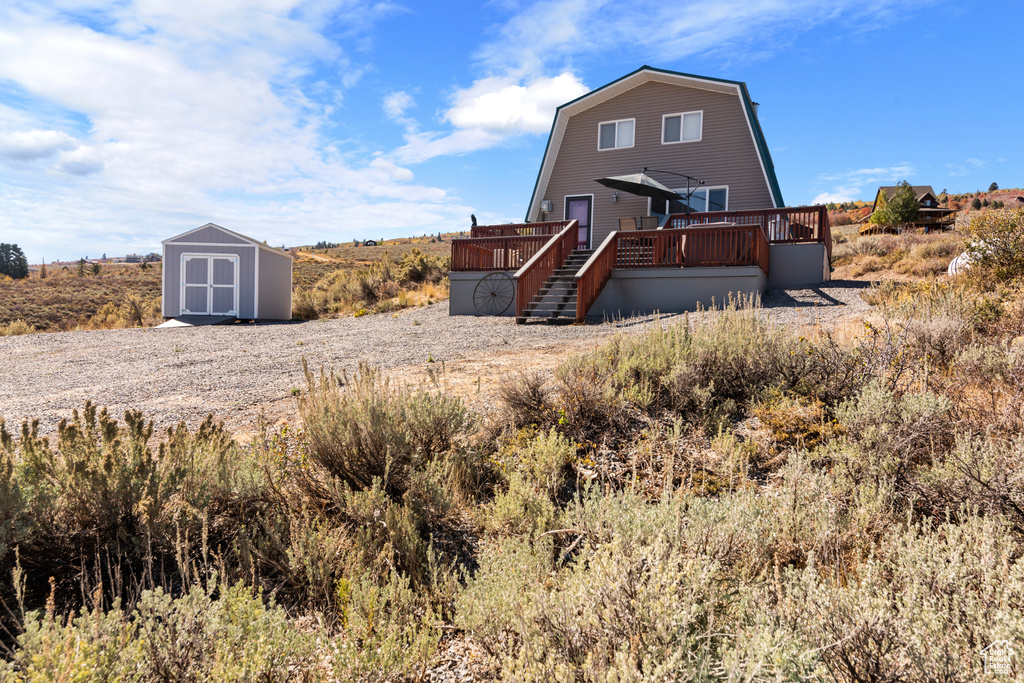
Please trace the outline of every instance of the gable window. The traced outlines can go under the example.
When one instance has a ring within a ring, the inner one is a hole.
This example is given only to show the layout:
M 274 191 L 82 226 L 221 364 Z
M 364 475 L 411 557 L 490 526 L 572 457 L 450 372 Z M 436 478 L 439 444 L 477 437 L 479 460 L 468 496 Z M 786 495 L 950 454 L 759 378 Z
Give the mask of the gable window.
M 622 120 L 599 123 L 599 150 L 603 150 L 619 148 L 629 148 L 634 146 L 634 137 L 635 119 L 626 119 Z
M 728 186 L 720 186 L 718 187 L 702 187 L 692 191 L 689 199 L 690 213 L 728 210 Z M 686 213 L 686 187 L 673 189 L 685 198 L 682 200 L 675 200 L 651 199 L 651 214 L 666 215 L 680 213 Z
M 702 137 L 702 125 L 703 111 L 680 113 L 663 115 L 663 121 L 662 144 L 668 144 L 687 142 L 700 141 Z

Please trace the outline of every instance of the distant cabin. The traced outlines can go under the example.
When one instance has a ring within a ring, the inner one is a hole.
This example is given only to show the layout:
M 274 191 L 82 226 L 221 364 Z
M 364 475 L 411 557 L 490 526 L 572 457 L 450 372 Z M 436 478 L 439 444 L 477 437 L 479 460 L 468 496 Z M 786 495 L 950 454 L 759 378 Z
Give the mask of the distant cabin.
M 913 226 L 927 229 L 947 229 L 955 224 L 956 213 L 955 209 L 941 207 L 938 197 L 931 186 L 911 186 L 919 205 L 918 219 L 914 221 Z M 888 201 L 893 198 L 898 188 L 897 186 L 882 186 L 878 188 L 872 208 L 872 214 L 879 208 L 880 200 Z
M 162 315 L 166 318 L 190 315 L 230 316 L 245 320 L 289 320 L 292 315 L 292 258 L 288 253 L 269 246 L 264 243 L 214 224 L 210 223 L 163 241 Z

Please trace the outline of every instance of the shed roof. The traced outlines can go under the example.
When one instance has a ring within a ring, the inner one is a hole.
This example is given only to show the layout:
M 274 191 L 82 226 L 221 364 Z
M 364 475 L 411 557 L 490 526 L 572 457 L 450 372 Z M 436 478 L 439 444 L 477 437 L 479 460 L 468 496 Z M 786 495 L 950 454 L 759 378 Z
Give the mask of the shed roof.
M 162 241 L 162 244 L 174 243 L 180 241 L 184 238 L 199 231 L 212 228 L 218 230 L 239 240 L 244 243 L 253 245 L 259 248 L 292 258 L 289 252 L 269 246 L 265 243 L 215 224 L 211 222 Z
M 527 210 L 527 221 L 541 185 L 546 185 L 551 175 L 556 157 L 570 117 L 598 105 L 647 82 L 659 82 L 706 90 L 720 93 L 737 95 L 740 99 L 752 138 L 759 157 L 761 167 L 772 198 L 777 207 L 785 206 L 771 157 L 745 83 L 738 81 L 689 74 L 656 68 L 645 65 L 635 71 L 562 105 L 557 108 L 541 166 Z

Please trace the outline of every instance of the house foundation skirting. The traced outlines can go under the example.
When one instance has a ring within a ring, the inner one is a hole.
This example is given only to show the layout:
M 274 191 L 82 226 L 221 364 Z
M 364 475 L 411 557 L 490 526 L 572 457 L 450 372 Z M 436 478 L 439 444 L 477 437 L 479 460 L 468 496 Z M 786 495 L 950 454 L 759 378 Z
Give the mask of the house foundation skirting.
M 511 279 L 516 270 L 503 271 L 449 272 L 450 292 L 449 309 L 449 315 L 471 315 L 478 316 L 483 314 L 477 308 L 474 302 L 474 293 L 479 282 L 492 273 L 503 273 Z M 503 315 L 512 317 L 515 313 L 514 299 Z
M 767 287 L 767 279 L 758 266 L 639 269 L 616 269 L 588 313 L 589 316 L 625 317 L 659 312 L 666 313 L 678 313 L 716 306 L 720 307 L 732 297 L 762 295 Z
M 831 270 L 825 245 L 820 243 L 797 243 L 793 244 L 770 244 L 768 289 L 797 289 L 816 286 L 831 279 L 830 272 Z

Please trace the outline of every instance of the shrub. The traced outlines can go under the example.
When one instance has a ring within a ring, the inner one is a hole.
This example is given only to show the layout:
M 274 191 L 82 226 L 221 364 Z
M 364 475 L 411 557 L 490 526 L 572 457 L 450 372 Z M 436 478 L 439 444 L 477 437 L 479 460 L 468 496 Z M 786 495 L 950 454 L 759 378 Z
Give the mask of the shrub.
M 575 453 L 575 445 L 552 428 L 549 432 L 534 433 L 526 430 L 519 432 L 513 440 L 503 446 L 495 456 L 496 462 L 507 483 L 506 489 L 498 494 L 485 517 L 484 524 L 489 530 L 521 535 L 536 536 L 549 530 L 556 516 L 557 504 L 563 496 L 568 466 Z
M 28 334 L 32 334 L 38 331 L 33 325 L 27 323 L 23 320 L 19 319 L 5 325 L 0 325 L 0 336 L 14 336 Z
M 913 393 L 897 397 L 878 381 L 873 381 L 863 388 L 857 396 L 841 404 L 835 412 L 847 439 L 858 448 L 837 451 L 833 459 L 855 482 L 868 481 L 877 484 L 886 481 L 893 483 L 905 490 L 917 469 L 930 462 L 934 454 L 946 452 L 952 445 L 955 437 L 949 399 L 929 393 Z
M 976 268 L 985 272 L 999 281 L 1013 281 L 1024 277 L 1024 207 L 1007 210 L 992 210 L 971 219 L 967 228 L 969 243 L 967 250 L 972 262 L 972 269 Z
M 554 391 L 539 373 L 520 374 L 508 381 L 501 383 L 498 389 L 498 398 L 501 403 L 503 411 L 501 422 L 509 424 L 514 430 L 530 425 L 549 426 L 557 420 L 554 404 Z
M 93 680 L 163 680 L 278 681 L 294 680 L 297 671 L 309 676 L 315 664 L 315 638 L 300 631 L 270 599 L 269 606 L 243 586 L 211 586 L 207 591 L 197 586 L 176 600 L 160 589 L 142 592 L 135 612 L 126 614 L 117 601 L 108 612 L 97 606 L 91 612 L 65 621 L 51 609 L 44 614 L 35 611 L 26 618 L 25 634 L 21 634 L 10 681 L 79 680 L 87 671 Z
M 310 457 L 317 465 L 355 490 L 367 489 L 379 478 L 386 493 L 398 499 L 407 489 L 413 473 L 424 468 L 433 459 L 446 455 L 457 442 L 470 434 L 475 424 L 461 400 L 442 394 L 393 386 L 380 372 L 363 364 L 353 376 L 321 372 L 318 379 L 302 361 L 307 387 L 299 401 Z
M 637 337 L 619 337 L 561 370 L 562 375 L 580 377 L 580 386 L 608 386 L 612 394 L 653 415 L 665 410 L 713 427 L 723 418 L 736 412 L 741 404 L 768 387 L 788 385 L 796 381 L 791 360 L 799 344 L 792 337 L 760 318 L 754 308 L 741 309 L 734 303 L 699 328 L 691 328 L 688 318 Z
M 21 563 L 27 570 L 23 596 L 29 609 L 41 606 L 47 592 L 46 578 L 54 577 L 49 591 L 59 611 L 69 611 L 82 603 L 83 591 L 101 586 L 107 596 L 134 599 L 142 588 L 153 587 L 161 577 L 180 583 L 195 581 L 195 562 L 208 568 L 213 550 L 225 560 L 237 560 L 235 544 L 243 513 L 254 522 L 258 515 L 261 480 L 254 463 L 239 452 L 231 436 L 209 418 L 192 434 L 183 424 L 170 430 L 156 452 L 150 445 L 154 427 L 137 412 L 127 411 L 123 425 L 88 402 L 81 414 L 76 411 L 71 422 L 61 421 L 55 446 L 38 435 L 38 423 L 24 423 L 16 441 L 0 422 L 0 494 L 1 560 L 11 567 L 16 546 Z M 3 575 L 0 596 L 7 601 L 13 588 Z

